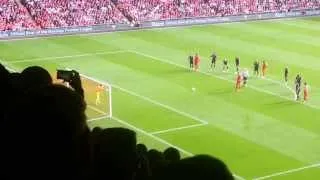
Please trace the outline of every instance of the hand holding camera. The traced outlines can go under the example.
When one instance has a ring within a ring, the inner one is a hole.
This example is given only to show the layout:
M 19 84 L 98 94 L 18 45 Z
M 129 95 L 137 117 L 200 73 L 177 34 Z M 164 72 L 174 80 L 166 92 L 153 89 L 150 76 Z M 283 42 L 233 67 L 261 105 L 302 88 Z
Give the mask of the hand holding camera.
M 77 71 L 73 70 L 57 70 L 57 79 L 59 79 L 63 80 L 63 81 L 68 83 L 71 87 L 83 97 L 84 97 L 84 92 L 82 87 L 82 83 L 81 80 L 80 75 Z

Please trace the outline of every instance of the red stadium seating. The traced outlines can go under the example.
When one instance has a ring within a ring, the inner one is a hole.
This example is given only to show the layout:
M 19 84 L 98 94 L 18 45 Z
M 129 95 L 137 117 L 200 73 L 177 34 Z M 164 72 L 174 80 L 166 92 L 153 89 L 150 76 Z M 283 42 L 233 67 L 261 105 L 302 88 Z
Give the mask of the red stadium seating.
M 153 20 L 182 18 L 193 17 L 222 16 L 268 12 L 287 11 L 301 9 L 320 8 L 320 2 L 317 0 L 0 0 L 0 31 L 11 30 L 25 30 L 29 29 L 61 27 L 77 26 L 94 25 L 99 24 L 132 23 Z
M 14 0 L 0 0 L 0 31 L 14 30 L 21 30 L 36 29 L 37 27 L 33 20 L 30 16 L 26 8 Z

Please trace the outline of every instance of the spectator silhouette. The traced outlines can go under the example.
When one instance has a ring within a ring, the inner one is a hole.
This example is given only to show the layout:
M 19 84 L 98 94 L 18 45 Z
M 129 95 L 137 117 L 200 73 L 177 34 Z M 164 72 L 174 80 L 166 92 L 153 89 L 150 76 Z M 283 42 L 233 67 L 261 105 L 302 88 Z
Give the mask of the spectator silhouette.
M 49 178 L 56 179 L 60 178 L 77 179 L 91 179 L 139 180 L 146 180 L 150 179 L 159 180 L 193 179 L 228 180 L 233 180 L 233 176 L 226 165 L 221 160 L 205 155 L 200 155 L 180 160 L 180 152 L 174 148 L 168 148 L 163 153 L 154 149 L 149 150 L 144 144 L 137 144 L 136 132 L 123 128 L 112 128 L 104 129 L 97 127 L 90 132 L 85 116 L 86 105 L 83 95 L 83 90 L 79 74 L 75 71 L 70 84 L 73 90 L 62 85 L 53 84 L 50 74 L 43 68 L 36 66 L 27 68 L 20 73 L 10 73 L 0 64 L 0 84 L 6 85 L 1 90 L 1 97 L 1 112 L 0 139 L 2 143 L 1 154 L 2 175 L 3 179 L 17 179 L 23 174 L 24 178 L 42 179 Z
M 153 180 L 178 180 L 176 179 L 191 180 L 197 179 L 206 180 L 233 180 L 234 178 L 232 174 L 229 170 L 227 166 L 220 160 L 216 158 L 206 155 L 198 155 L 193 157 L 187 158 L 181 160 L 170 164 L 164 168 L 162 170 Z
M 36 87 L 23 94 L 12 99 L 4 119 L 4 131 L 7 135 L 6 137 L 4 150 L 6 155 L 4 159 L 5 169 L 3 172 L 9 173 L 14 171 L 19 173 L 9 174 L 12 180 L 23 174 L 25 178 L 46 178 L 50 175 L 50 178 L 59 178 L 63 177 L 76 178 L 83 178 L 89 176 L 90 170 L 90 152 L 88 138 L 89 129 L 86 123 L 85 111 L 86 107 L 84 100 L 79 94 L 64 86 L 60 85 L 47 85 L 49 86 Z
M 148 151 L 148 155 L 147 155 L 149 160 L 151 172 L 152 172 L 152 176 L 154 176 L 154 175 L 159 173 L 159 170 L 163 168 L 166 164 L 165 158 L 164 158 L 163 154 L 159 151 L 155 149 L 152 149 Z
M 21 76 L 22 88 L 24 89 L 28 89 L 42 86 L 46 86 L 52 84 L 52 77 L 51 77 L 49 72 L 43 68 L 38 66 L 30 66 L 32 67 L 28 67 L 21 72 Z
M 134 176 L 134 172 L 136 169 L 136 162 L 137 158 L 136 151 L 136 133 L 128 129 L 122 128 L 108 128 L 101 131 L 96 131 L 95 137 L 94 151 L 94 169 L 95 179 L 99 179 L 103 180 L 107 179 L 122 180 L 132 180 Z
M 138 144 L 137 144 L 136 148 L 137 146 L 137 154 L 140 155 L 147 155 L 148 149 L 146 145 L 144 144 L 140 144 L 142 143 Z
M 151 176 L 151 171 L 149 161 L 147 157 L 148 150 L 145 144 L 138 144 L 137 147 L 137 155 L 138 157 L 137 162 L 137 166 L 135 179 L 138 180 L 148 180 Z
M 10 90 L 9 89 L 9 73 L 5 67 L 1 64 L 0 65 L 0 82 L 1 86 L 0 91 L 0 123 L 1 123 L 3 118 L 3 114 L 5 110 L 5 108 L 7 104 L 7 98 L 9 94 Z
M 163 154 L 164 154 L 165 161 L 166 159 L 169 162 L 175 162 L 179 161 L 181 157 L 180 156 L 180 152 L 176 149 L 172 147 L 170 147 L 166 149 Z

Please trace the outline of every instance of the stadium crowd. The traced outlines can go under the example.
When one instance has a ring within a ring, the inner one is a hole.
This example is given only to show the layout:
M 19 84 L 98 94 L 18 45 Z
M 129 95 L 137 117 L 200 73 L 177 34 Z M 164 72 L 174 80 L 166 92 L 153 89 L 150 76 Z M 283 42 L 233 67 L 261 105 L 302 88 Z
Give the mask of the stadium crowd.
M 258 13 L 288 11 L 306 9 L 311 9 L 320 8 L 320 4 L 319 0 L 0 0 L 0 31 L 11 30 L 20 30 L 42 28 L 47 28 L 104 24 L 129 23 L 138 23 L 144 21 L 181 18 L 216 16 L 223 16 Z
M 86 107 L 84 92 L 79 75 L 75 70 L 70 82 L 72 88 L 62 85 L 54 84 L 50 74 L 43 68 L 36 66 L 26 68 L 20 73 L 10 72 L 0 64 L 0 81 L 1 85 L 0 92 L 0 130 L 1 149 L 1 179 L 56 179 L 60 178 L 77 179 L 91 179 L 140 180 L 165 180 L 190 179 L 230 180 L 234 179 L 233 175 L 222 161 L 209 155 L 196 155 L 192 157 L 181 158 L 178 150 L 170 147 L 162 152 L 155 149 L 149 149 L 143 144 L 137 144 L 136 133 L 130 129 L 122 128 L 108 128 L 104 129 L 97 127 L 91 130 L 87 123 L 85 111 Z
M 14 0 L 0 0 L 0 31 L 15 30 L 23 30 L 34 29 L 38 28 L 28 13 L 27 9 L 25 7 L 18 3 Z

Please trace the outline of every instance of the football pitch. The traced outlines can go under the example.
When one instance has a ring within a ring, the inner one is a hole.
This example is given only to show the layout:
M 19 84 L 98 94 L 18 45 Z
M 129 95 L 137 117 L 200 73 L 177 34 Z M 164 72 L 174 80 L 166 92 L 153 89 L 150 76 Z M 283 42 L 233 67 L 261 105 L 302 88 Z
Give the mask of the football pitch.
M 20 70 L 28 66 L 39 65 L 53 73 L 59 68 L 72 68 L 94 80 L 112 85 L 112 118 L 107 118 L 98 107 L 88 107 L 88 120 L 91 127 L 99 126 L 106 127 L 123 126 L 137 131 L 139 141 L 147 144 L 149 148 L 156 148 L 162 150 L 169 146 L 177 147 L 184 156 L 204 153 L 213 155 L 225 161 L 238 179 L 255 180 L 269 179 L 282 180 L 320 179 L 320 21 L 319 17 L 236 23 L 123 32 L 87 35 L 80 35 L 12 41 L 0 41 L 0 62 L 13 69 Z M 294 101 L 294 78 L 299 72 L 311 87 L 310 100 L 305 103 Z M 249 68 L 251 76 L 246 87 L 235 93 L 235 75 L 234 60 L 237 55 L 241 60 L 241 68 Z M 253 64 L 254 60 L 267 61 L 269 66 L 266 78 L 252 76 Z M 199 53 L 201 59 L 200 72 L 190 71 L 187 56 Z M 210 70 L 210 56 L 213 51 L 218 55 L 217 67 L 214 71 Z M 229 59 L 230 71 L 225 73 L 221 71 L 223 57 Z M 285 66 L 289 67 L 289 83 L 286 87 L 283 78 L 283 71 Z

